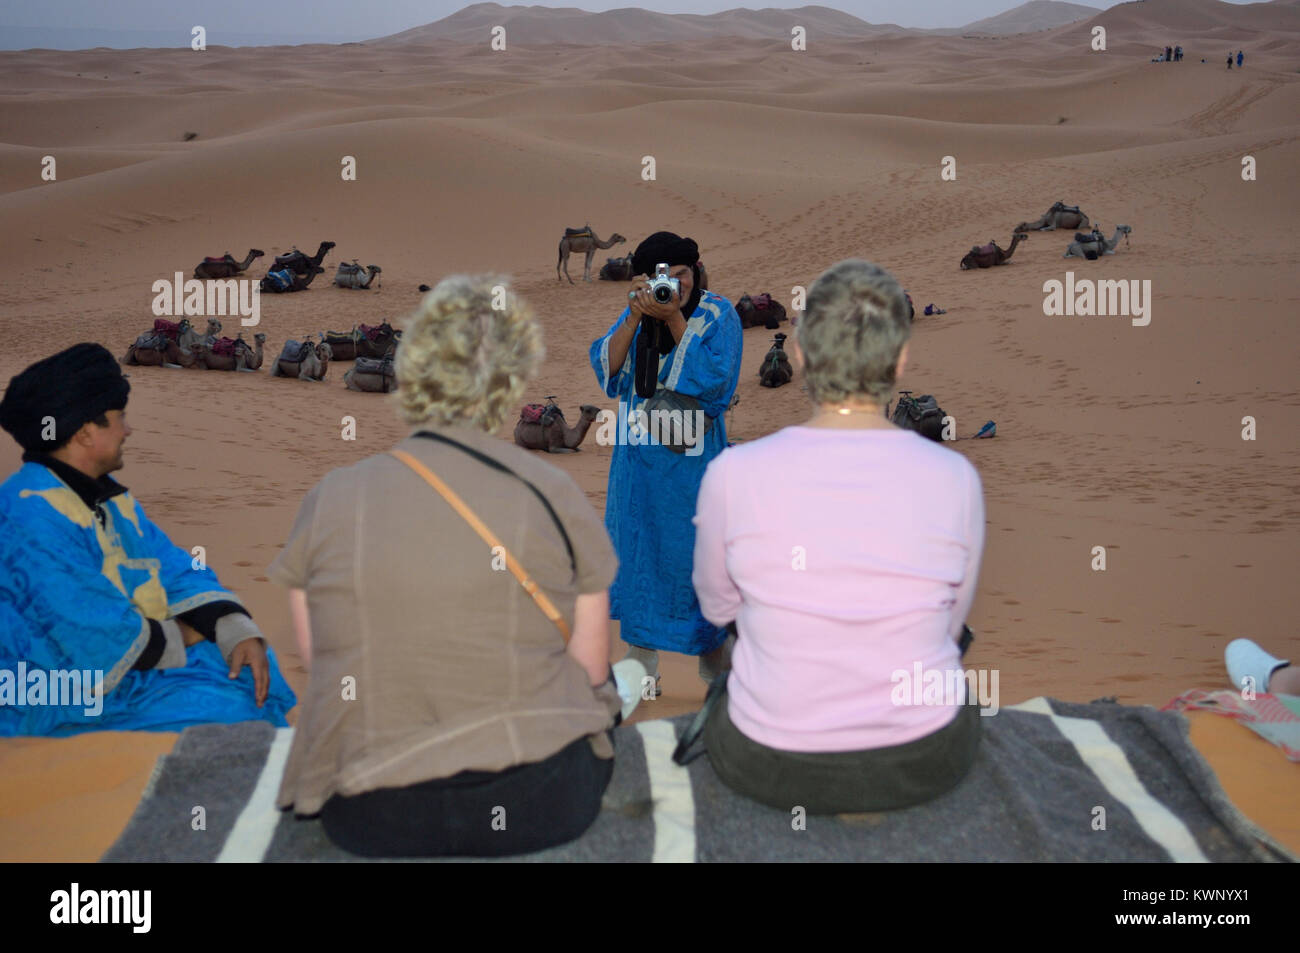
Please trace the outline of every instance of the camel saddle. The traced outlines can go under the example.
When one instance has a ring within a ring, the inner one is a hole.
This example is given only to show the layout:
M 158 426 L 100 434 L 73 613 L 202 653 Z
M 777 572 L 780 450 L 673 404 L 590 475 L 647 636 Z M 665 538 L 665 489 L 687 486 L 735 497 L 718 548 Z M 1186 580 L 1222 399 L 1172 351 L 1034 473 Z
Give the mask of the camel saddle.
M 971 252 L 983 256 L 998 254 L 999 249 L 995 242 L 991 242 L 985 245 L 972 247 Z
M 309 341 L 295 341 L 291 340 L 286 342 L 277 361 L 285 361 L 293 363 L 300 363 L 309 353 L 308 349 L 313 349 L 314 345 Z
M 347 344 L 356 342 L 361 336 L 360 332 L 355 328 L 350 332 L 339 332 L 327 331 L 324 335 L 326 343 L 332 344 Z
M 563 421 L 563 415 L 558 406 L 552 404 L 547 405 L 532 403 L 524 406 L 521 411 L 520 421 L 526 423 L 539 424 L 543 426 L 549 425 L 558 419 Z
M 1081 214 L 1081 208 L 1077 206 L 1070 206 L 1066 205 L 1062 202 L 1058 201 L 1053 206 L 1048 212 L 1063 211 L 1068 211 Z
M 207 256 L 203 259 L 205 263 L 224 263 L 232 260 L 229 255 L 215 257 Z
M 565 228 L 565 237 L 579 237 L 583 236 L 587 237 L 591 237 L 592 233 L 590 228 L 587 226 L 582 228 Z
M 270 270 L 265 280 L 269 281 L 274 291 L 279 292 L 288 291 L 294 287 L 294 273 L 286 269 Z
M 135 344 L 136 350 L 166 350 L 170 339 L 163 333 L 154 331 L 142 334 L 137 337 Z
M 1104 237 L 1096 233 L 1089 233 L 1075 232 L 1074 241 L 1081 243 L 1093 243 L 1103 241 Z
M 233 356 L 239 348 L 246 346 L 245 342 L 227 337 L 222 337 L 214 341 L 211 345 L 210 349 L 213 354 L 225 356 Z
M 370 326 L 363 323 L 359 325 L 359 332 L 368 340 L 374 342 L 388 336 L 396 336 L 392 327 L 389 323 L 386 322 L 378 326 Z
M 180 325 L 160 318 L 156 318 L 153 326 L 154 332 L 164 335 L 169 340 L 173 342 L 177 342 L 180 332 Z
M 277 255 L 274 260 L 275 265 L 282 267 L 298 260 L 302 260 L 307 258 L 306 254 L 294 248 L 293 252 Z
M 395 376 L 394 360 L 390 358 L 379 359 L 375 358 L 357 357 L 354 366 L 356 373 L 381 375 L 390 378 Z

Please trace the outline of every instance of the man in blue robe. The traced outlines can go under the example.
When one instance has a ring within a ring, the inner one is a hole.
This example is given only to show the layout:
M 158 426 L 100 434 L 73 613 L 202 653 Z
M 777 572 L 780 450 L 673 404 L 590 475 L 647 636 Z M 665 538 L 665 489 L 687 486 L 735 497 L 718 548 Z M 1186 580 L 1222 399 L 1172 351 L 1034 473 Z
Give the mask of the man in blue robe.
M 742 346 L 740 318 L 729 300 L 701 288 L 698 246 L 694 241 L 661 231 L 644 240 L 633 255 L 634 282 L 628 305 L 608 332 L 590 346 L 590 360 L 605 394 L 619 400 L 617 437 L 609 474 L 605 521 L 619 558 L 618 574 L 611 591 L 611 616 L 619 621 L 621 638 L 634 648 L 630 654 L 655 675 L 659 649 L 700 656 L 700 673 L 707 681 L 720 671 L 726 631 L 703 618 L 692 583 L 695 502 L 707 464 L 727 447 L 724 418 L 738 383 Z M 663 303 L 646 290 L 659 264 L 669 265 L 668 276 L 680 281 L 680 291 Z M 698 420 L 698 427 L 682 426 L 679 432 L 656 426 L 656 411 L 667 411 Z
M 93 730 L 178 731 L 192 724 L 263 719 L 282 727 L 296 700 L 253 621 L 236 596 L 223 588 L 213 571 L 173 544 L 149 518 L 127 489 L 107 475 L 123 466 L 122 446 L 130 431 L 124 417 L 129 385 L 112 355 L 102 346 L 86 342 L 34 364 L 11 381 L 0 404 L 0 425 L 24 448 L 23 466 L 0 485 L 0 735 L 67 735 Z

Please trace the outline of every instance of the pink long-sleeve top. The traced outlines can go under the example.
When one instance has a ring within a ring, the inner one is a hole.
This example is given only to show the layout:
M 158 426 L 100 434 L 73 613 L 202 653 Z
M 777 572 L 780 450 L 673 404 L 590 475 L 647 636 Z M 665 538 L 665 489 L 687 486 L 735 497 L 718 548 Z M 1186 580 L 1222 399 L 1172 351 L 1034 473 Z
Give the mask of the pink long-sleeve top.
M 708 466 L 697 500 L 693 580 L 704 616 L 718 626 L 736 620 L 739 635 L 728 685 L 730 717 L 742 734 L 767 747 L 800 752 L 858 751 L 907 743 L 941 729 L 954 718 L 962 698 L 921 705 L 921 688 L 903 690 L 919 672 L 961 670 L 957 639 L 973 600 L 984 536 L 984 508 L 979 474 L 962 454 L 901 429 L 830 429 L 796 426 L 725 451 Z

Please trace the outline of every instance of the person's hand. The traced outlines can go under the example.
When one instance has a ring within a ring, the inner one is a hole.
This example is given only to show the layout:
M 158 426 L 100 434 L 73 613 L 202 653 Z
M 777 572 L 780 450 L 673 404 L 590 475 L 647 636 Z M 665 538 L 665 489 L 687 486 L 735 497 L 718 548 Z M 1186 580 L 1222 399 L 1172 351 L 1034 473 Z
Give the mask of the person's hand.
M 262 707 L 269 693 L 269 663 L 265 648 L 260 638 L 249 638 L 237 644 L 231 655 L 228 677 L 232 680 L 238 678 L 243 667 L 247 665 L 252 669 L 255 687 L 255 701 L 258 707 Z
M 650 278 L 643 274 L 634 277 L 632 289 L 629 293 L 629 321 L 634 315 L 637 319 L 644 314 L 660 321 L 670 321 L 674 314 L 680 314 L 682 304 L 679 292 L 674 292 L 670 301 L 663 303 L 656 300 L 649 290 Z

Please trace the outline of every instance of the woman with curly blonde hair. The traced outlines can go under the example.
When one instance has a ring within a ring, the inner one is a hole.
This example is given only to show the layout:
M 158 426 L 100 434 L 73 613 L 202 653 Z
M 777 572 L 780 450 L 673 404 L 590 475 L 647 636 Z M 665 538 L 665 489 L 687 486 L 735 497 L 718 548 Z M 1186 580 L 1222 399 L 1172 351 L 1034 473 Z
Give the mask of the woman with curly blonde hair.
M 278 801 L 305 816 L 320 814 L 327 835 L 342 848 L 368 856 L 487 856 L 529 852 L 574 839 L 594 820 L 613 768 L 610 729 L 621 706 L 609 670 L 608 591 L 618 563 L 599 516 L 566 473 L 493 435 L 515 408 L 544 357 L 540 326 L 502 278 L 453 276 L 438 285 L 407 320 L 396 359 L 398 413 L 414 430 L 395 449 L 330 472 L 305 498 L 286 546 L 269 573 L 287 588 L 301 654 L 311 673 Z

